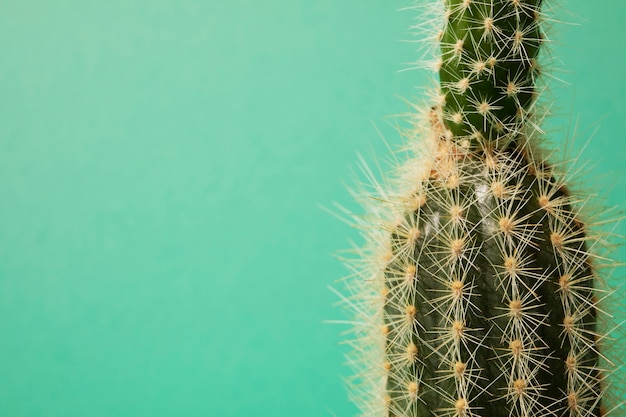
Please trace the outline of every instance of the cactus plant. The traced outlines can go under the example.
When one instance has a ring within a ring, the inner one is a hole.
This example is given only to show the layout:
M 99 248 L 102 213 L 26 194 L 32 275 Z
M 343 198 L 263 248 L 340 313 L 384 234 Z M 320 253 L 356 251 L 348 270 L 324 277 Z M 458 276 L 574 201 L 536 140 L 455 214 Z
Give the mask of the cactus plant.
M 540 99 L 543 88 L 540 52 L 547 42 L 543 26 L 546 20 L 541 0 L 442 0 L 433 7 L 440 15 L 437 33 L 431 37 L 441 54 L 435 65 L 440 81 L 428 104 L 414 106 L 409 127 L 403 131 L 409 156 L 385 182 L 373 179 L 376 199 L 356 192 L 369 212 L 355 218 L 367 241 L 349 265 L 353 270 L 345 299 L 355 314 L 352 364 L 359 370 L 353 381 L 353 397 L 365 416 L 409 417 L 450 416 L 516 417 L 577 416 L 604 416 L 607 412 L 601 345 L 604 333 L 598 328 L 599 298 L 600 239 L 579 214 L 586 198 L 572 195 L 565 184 L 565 166 L 548 162 L 541 122 L 546 113 Z

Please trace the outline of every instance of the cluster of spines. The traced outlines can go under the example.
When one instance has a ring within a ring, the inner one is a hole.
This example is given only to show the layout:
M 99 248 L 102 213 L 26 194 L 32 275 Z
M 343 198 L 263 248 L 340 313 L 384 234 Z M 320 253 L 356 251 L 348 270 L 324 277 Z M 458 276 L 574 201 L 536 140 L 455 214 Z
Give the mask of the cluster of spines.
M 350 261 L 353 271 L 345 300 L 355 314 L 352 365 L 361 371 L 352 379 L 353 399 L 365 416 L 413 417 L 442 416 L 537 417 L 541 416 L 588 417 L 604 415 L 605 372 L 601 371 L 600 334 L 596 324 L 599 315 L 597 258 L 601 241 L 580 218 L 579 210 L 587 201 L 570 196 L 564 184 L 564 171 L 548 164 L 545 152 L 538 150 L 542 135 L 537 99 L 538 51 L 545 38 L 538 24 L 546 18 L 540 11 L 541 0 L 445 0 L 442 29 L 436 37 L 444 51 L 436 67 L 442 80 L 431 108 L 415 108 L 423 114 L 405 132 L 408 148 L 416 153 L 396 169 L 396 182 L 379 183 L 366 167 L 375 199 L 365 198 L 368 217 L 357 216 L 357 225 L 363 228 L 367 244 L 357 249 L 358 259 Z M 363 190 L 354 193 L 362 200 Z

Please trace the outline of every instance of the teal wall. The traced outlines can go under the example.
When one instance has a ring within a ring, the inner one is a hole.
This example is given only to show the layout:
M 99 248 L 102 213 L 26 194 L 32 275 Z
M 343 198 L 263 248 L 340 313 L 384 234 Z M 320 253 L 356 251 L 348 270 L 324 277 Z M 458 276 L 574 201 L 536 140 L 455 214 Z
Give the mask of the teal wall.
M 357 153 L 388 155 L 373 123 L 393 146 L 400 142 L 385 117 L 407 110 L 400 97 L 415 98 L 428 79 L 420 71 L 399 72 L 415 57 L 407 28 L 414 20 L 414 13 L 396 11 L 410 0 L 352 2 L 331 0 L 106 0 L 29 0 L 0 2 L 0 415 L 9 417 L 192 416 L 348 416 L 353 414 L 340 378 L 350 373 L 343 365 L 342 326 L 325 324 L 323 320 L 344 318 L 327 287 L 347 271 L 330 255 L 358 237 L 356 232 L 318 208 L 337 200 L 355 209 L 343 185 L 351 183 Z M 560 19 L 583 23 L 580 27 L 558 26 L 556 52 L 566 69 L 556 74 L 573 85 L 568 89 L 556 88 L 558 121 L 572 127 L 579 118 L 580 146 L 598 129 L 582 158 L 597 164 L 590 185 L 608 197 L 608 204 L 623 205 L 626 200 L 625 84 L 622 53 L 625 1 L 592 2 L 568 0 L 573 16 L 560 12 Z M 567 133 L 563 127 L 553 136 L 558 144 Z

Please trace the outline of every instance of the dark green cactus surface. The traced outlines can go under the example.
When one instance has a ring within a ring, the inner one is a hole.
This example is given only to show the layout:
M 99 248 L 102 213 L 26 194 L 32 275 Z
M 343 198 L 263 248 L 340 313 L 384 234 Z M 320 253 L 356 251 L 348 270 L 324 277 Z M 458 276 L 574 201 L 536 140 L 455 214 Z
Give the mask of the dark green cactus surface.
M 489 155 L 463 155 L 456 163 L 458 173 L 442 177 L 436 175 L 425 183 L 416 199 L 421 205 L 408 214 L 392 233 L 392 258 L 385 270 L 385 323 L 382 331 L 386 338 L 387 391 L 390 416 L 476 415 L 481 416 L 599 416 L 601 387 L 595 339 L 595 301 L 593 295 L 593 275 L 582 225 L 576 219 L 565 190 L 554 178 L 547 167 L 534 165 L 519 149 L 508 149 Z M 453 175 L 459 175 L 452 187 L 448 178 Z
M 508 142 L 501 143 L 503 139 L 511 139 L 510 134 L 515 135 L 532 112 L 533 103 L 537 95 L 535 78 L 540 74 L 537 57 L 543 38 L 541 27 L 540 0 L 446 0 L 446 23 L 441 34 L 441 64 L 439 73 L 442 93 L 446 94 L 443 109 L 445 126 L 458 138 L 469 138 L 475 146 L 487 142 L 505 147 Z
M 384 340 L 384 415 L 400 417 L 469 416 L 497 417 L 602 416 L 602 377 L 599 368 L 596 325 L 597 305 L 594 287 L 593 248 L 596 239 L 587 235 L 576 208 L 582 203 L 569 196 L 560 172 L 550 166 L 533 146 L 541 135 L 535 113 L 538 69 L 537 58 L 542 42 L 540 0 L 446 0 L 445 21 L 440 37 L 442 58 L 439 66 L 441 102 L 432 107 L 425 131 L 431 150 L 409 195 L 402 199 L 398 216 L 387 228 L 390 242 L 383 256 L 383 306 L 381 334 Z

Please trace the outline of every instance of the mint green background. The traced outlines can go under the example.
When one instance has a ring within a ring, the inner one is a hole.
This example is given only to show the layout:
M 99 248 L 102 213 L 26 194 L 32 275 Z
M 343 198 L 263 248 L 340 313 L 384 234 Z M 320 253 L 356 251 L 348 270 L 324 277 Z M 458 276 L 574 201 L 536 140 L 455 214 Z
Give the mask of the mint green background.
M 66 0 L 0 2 L 0 416 L 324 416 L 353 414 L 340 378 L 350 373 L 342 364 L 345 347 L 339 345 L 344 327 L 322 322 L 343 317 L 327 287 L 347 271 L 330 254 L 347 246 L 358 234 L 317 207 L 339 201 L 355 209 L 343 185 L 351 183 L 356 151 L 388 155 L 373 122 L 393 146 L 400 142 L 385 117 L 407 110 L 400 97 L 415 98 L 428 79 L 420 71 L 398 72 L 415 57 L 408 30 L 415 13 L 395 11 L 410 1 L 264 0 L 260 1 Z M 597 164 L 590 185 L 608 196 L 608 204 L 623 205 L 626 199 L 624 130 L 626 121 L 623 42 L 625 1 L 569 1 L 573 15 L 559 14 L 560 19 L 583 23 L 581 27 L 558 26 L 556 52 L 567 71 L 556 74 L 573 84 L 571 89 L 556 88 L 558 122 L 570 124 L 567 114 L 579 115 L 580 145 L 599 127 L 583 158 Z M 566 132 L 562 127 L 554 137 L 558 144 Z

